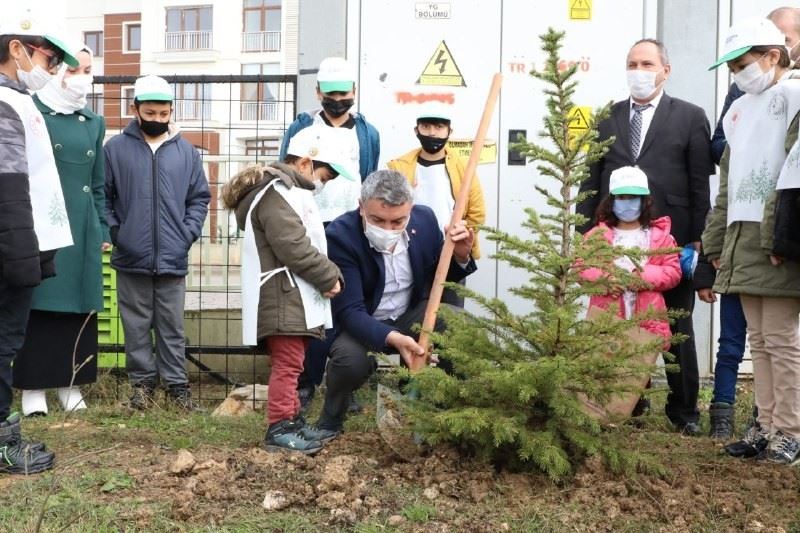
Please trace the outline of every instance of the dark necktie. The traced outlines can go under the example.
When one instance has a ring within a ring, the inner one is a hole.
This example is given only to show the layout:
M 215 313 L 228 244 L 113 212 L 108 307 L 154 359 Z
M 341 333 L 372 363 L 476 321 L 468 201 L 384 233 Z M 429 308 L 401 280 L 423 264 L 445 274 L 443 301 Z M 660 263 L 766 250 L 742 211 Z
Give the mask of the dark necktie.
M 643 111 L 650 107 L 650 104 L 639 104 L 633 103 L 633 109 L 634 113 L 630 123 L 630 133 L 631 151 L 634 161 L 638 159 L 639 152 L 641 145 L 642 124 L 643 120 L 642 115 Z

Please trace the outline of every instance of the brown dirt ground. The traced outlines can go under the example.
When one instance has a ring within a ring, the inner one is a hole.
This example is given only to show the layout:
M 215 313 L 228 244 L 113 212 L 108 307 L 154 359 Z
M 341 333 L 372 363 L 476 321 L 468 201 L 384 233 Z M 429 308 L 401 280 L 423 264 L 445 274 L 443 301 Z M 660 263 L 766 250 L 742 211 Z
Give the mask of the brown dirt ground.
M 314 458 L 297 454 L 269 453 L 258 448 L 226 449 L 201 447 L 192 451 L 196 462 L 190 473 L 176 475 L 169 471 L 178 451 L 152 445 L 129 442 L 80 462 L 80 469 L 121 469 L 135 480 L 136 494 L 126 494 L 140 503 L 169 501 L 171 519 L 199 526 L 225 523 L 227 513 L 241 501 L 259 505 L 267 491 L 280 491 L 287 500 L 287 509 L 325 511 L 324 525 L 346 528 L 372 519 L 385 522 L 413 500 L 434 507 L 437 517 L 419 524 L 395 517 L 390 521 L 402 531 L 493 531 L 518 529 L 512 525 L 534 513 L 536 530 L 615 531 L 625 528 L 681 532 L 716 523 L 715 531 L 787 531 L 800 501 L 798 477 L 795 469 L 723 458 L 709 440 L 672 437 L 659 453 L 669 473 L 665 478 L 642 476 L 624 479 L 609 473 L 598 461 L 589 461 L 570 482 L 559 486 L 538 475 L 496 472 L 489 466 L 461 458 L 451 450 L 440 450 L 409 461 L 399 459 L 374 432 L 351 432 L 336 440 Z M 137 504 L 124 519 L 133 520 L 145 529 L 154 509 Z M 81 421 L 63 429 L 79 439 L 89 439 L 96 428 Z M 645 446 L 649 432 L 634 433 L 632 441 Z M 120 498 L 119 494 L 98 495 L 98 500 Z M 6 487 L 15 478 L 4 478 Z M 64 464 L 65 471 L 75 466 Z
M 109 415 L 72 419 L 60 425 L 55 419 L 38 427 L 58 452 L 57 476 L 78 481 L 87 472 L 122 472 L 133 481 L 127 486 L 105 492 L 99 484 L 82 488 L 91 504 L 113 506 L 125 530 L 156 531 L 160 512 L 189 532 L 224 526 L 226 531 L 297 531 L 292 525 L 261 527 L 235 526 L 242 515 L 263 523 L 281 513 L 305 519 L 303 531 L 445 531 L 450 532 L 519 531 L 647 531 L 680 532 L 715 531 L 779 532 L 800 531 L 800 469 L 729 458 L 709 438 L 689 438 L 670 432 L 658 416 L 649 417 L 644 426 L 617 428 L 628 449 L 650 451 L 668 472 L 663 477 L 647 475 L 626 477 L 611 473 L 597 460 L 590 460 L 569 480 L 557 485 L 543 475 L 497 471 L 492 467 L 442 447 L 410 459 L 400 458 L 368 423 L 353 427 L 314 457 L 283 453 L 269 453 L 256 446 L 261 422 L 253 418 L 253 431 L 235 443 L 225 439 L 213 446 L 205 443 L 190 449 L 195 465 L 180 475 L 170 471 L 180 451 L 160 443 L 158 433 L 134 431 L 124 416 L 112 409 Z M 0 493 L 13 496 L 23 491 L 24 477 L 1 476 Z M 282 496 L 286 500 L 282 509 L 269 511 L 260 506 L 267 492 Z M 374 419 L 374 405 L 368 407 L 363 419 Z M 136 416 L 158 417 L 156 411 Z

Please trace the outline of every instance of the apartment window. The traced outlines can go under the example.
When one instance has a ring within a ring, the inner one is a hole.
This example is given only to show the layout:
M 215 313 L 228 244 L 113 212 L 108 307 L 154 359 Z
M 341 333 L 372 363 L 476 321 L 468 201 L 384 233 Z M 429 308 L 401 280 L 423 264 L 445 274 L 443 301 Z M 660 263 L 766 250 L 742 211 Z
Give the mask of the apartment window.
M 277 160 L 279 156 L 280 146 L 279 138 L 275 137 L 270 138 L 261 138 L 246 140 L 245 143 L 245 155 L 252 156 L 264 157 L 268 159 L 273 159 Z
M 89 47 L 92 51 L 95 57 L 103 57 L 103 45 L 104 31 L 88 31 L 83 33 L 83 38 L 85 45 Z
M 124 51 L 129 52 L 141 52 L 141 23 L 132 23 L 130 24 L 123 24 L 125 40 Z
M 87 104 L 90 110 L 95 113 L 102 116 L 104 113 L 104 98 L 103 93 L 88 93 L 87 96 Z
M 132 116 L 131 106 L 133 105 L 134 101 L 134 86 L 121 86 L 120 115 L 124 117 L 128 117 Z
M 241 120 L 277 120 L 278 114 L 279 83 L 273 82 L 241 83 Z M 242 74 L 253 74 L 276 75 L 280 73 L 280 67 L 278 63 L 267 63 L 263 64 L 242 64 Z
M 208 49 L 212 48 L 212 36 L 213 32 L 212 21 L 212 6 L 193 6 L 191 7 L 172 7 L 166 8 L 166 36 L 165 49 L 170 50 L 187 50 Z
M 279 51 L 281 36 L 281 0 L 245 0 L 243 11 L 243 51 L 247 52 L 270 51 Z
M 176 121 L 189 120 L 209 120 L 211 113 L 211 84 L 191 83 L 181 83 L 172 85 L 175 97 L 174 108 L 174 117 Z

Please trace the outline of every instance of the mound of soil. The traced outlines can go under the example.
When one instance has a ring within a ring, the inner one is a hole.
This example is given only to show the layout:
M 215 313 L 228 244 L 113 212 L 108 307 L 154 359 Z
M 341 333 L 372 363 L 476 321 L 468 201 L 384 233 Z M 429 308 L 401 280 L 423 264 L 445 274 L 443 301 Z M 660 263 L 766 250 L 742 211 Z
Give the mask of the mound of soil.
M 659 428 L 619 429 L 627 447 L 650 451 L 664 467 L 666 475 L 625 477 L 612 473 L 598 460 L 590 460 L 570 479 L 556 485 L 543 475 L 500 471 L 487 464 L 461 456 L 452 449 L 441 447 L 403 459 L 383 441 L 377 429 L 349 430 L 314 457 L 290 453 L 270 453 L 253 446 L 204 445 L 187 451 L 164 447 L 161 439 L 146 431 L 122 431 L 111 436 L 108 427 L 78 420 L 49 432 L 47 441 L 58 451 L 57 475 L 66 481 L 71 476 L 81 488 L 83 500 L 113 506 L 120 524 L 133 529 L 151 531 L 164 513 L 194 531 L 225 524 L 236 530 L 243 517 L 259 523 L 284 524 L 282 512 L 300 519 L 321 531 L 350 530 L 365 531 L 364 523 L 391 531 L 449 532 L 520 531 L 719 531 L 778 532 L 800 530 L 800 482 L 797 469 L 725 457 L 709 439 L 682 437 Z M 0 475 L 0 487 L 11 497 L 28 497 L 23 477 Z M 269 526 L 266 530 L 292 531 L 285 526 Z
M 135 480 L 137 498 L 157 502 L 169 501 L 172 518 L 188 523 L 214 525 L 222 523 L 231 508 L 245 504 L 259 507 L 268 495 L 265 513 L 293 509 L 299 512 L 323 513 L 324 525 L 346 527 L 372 518 L 406 531 L 498 531 L 511 529 L 515 521 L 538 516 L 553 529 L 616 531 L 623 524 L 642 523 L 661 531 L 692 531 L 697 524 L 719 523 L 721 531 L 783 531 L 779 524 L 788 522 L 800 502 L 797 474 L 790 468 L 720 457 L 708 440 L 676 437 L 664 451 L 666 478 L 640 476 L 624 479 L 609 472 L 599 461 L 589 460 L 569 483 L 559 486 L 538 475 L 497 472 L 488 465 L 463 459 L 454 450 L 440 449 L 410 460 L 401 460 L 373 433 L 346 433 L 314 457 L 288 453 L 270 453 L 257 448 L 221 450 L 201 449 L 193 451 L 189 460 L 186 451 L 150 449 L 133 450 L 143 461 L 127 450 L 119 458 L 120 466 L 139 464 L 126 470 Z M 434 510 L 420 523 L 405 509 L 411 504 Z M 706 464 L 685 461 L 686 456 L 708 457 Z M 175 467 L 180 454 L 182 462 L 183 468 Z M 785 513 L 776 512 L 776 501 Z

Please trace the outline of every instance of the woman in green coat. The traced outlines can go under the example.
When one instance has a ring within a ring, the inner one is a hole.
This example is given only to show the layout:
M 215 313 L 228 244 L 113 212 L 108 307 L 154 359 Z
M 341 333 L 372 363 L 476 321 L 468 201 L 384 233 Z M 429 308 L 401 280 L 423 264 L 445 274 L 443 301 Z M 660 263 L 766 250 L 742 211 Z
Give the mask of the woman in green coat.
M 67 410 L 86 408 L 78 386 L 96 381 L 98 336 L 96 313 L 103 310 L 101 253 L 110 243 L 105 216 L 103 141 L 105 133 L 105 121 L 86 107 L 86 97 L 92 86 L 92 54 L 87 47 L 77 54 L 81 64 L 75 68 L 62 68 L 49 85 L 37 93 L 34 99 L 44 118 L 49 133 L 65 199 L 74 245 L 59 250 L 56 255 L 56 277 L 46 280 L 34 291 L 32 308 L 24 345 L 13 364 L 13 386 L 22 389 L 22 410 L 25 415 L 48 414 L 44 389 L 56 388 L 61 405 Z M 73 356 L 77 339 L 77 350 Z

